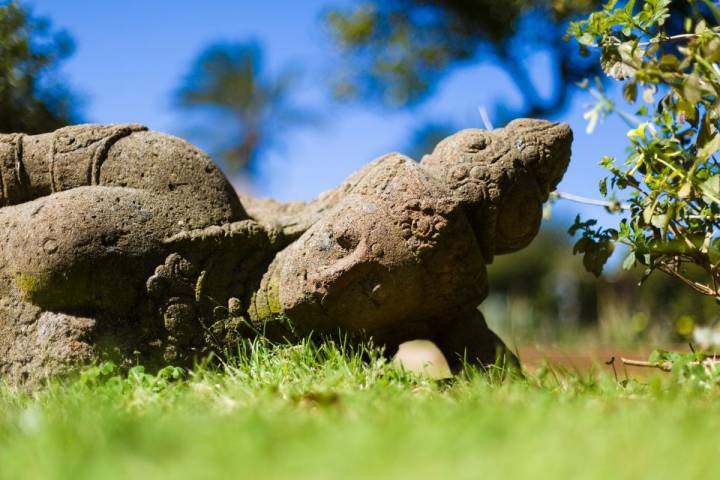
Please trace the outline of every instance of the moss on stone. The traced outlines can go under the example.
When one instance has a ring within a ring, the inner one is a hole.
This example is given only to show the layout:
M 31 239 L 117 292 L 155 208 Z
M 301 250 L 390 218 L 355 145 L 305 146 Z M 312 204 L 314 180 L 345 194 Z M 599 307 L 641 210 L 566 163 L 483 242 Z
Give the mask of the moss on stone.
M 250 317 L 253 322 L 258 323 L 264 322 L 272 319 L 275 315 L 282 314 L 282 308 L 279 296 L 279 285 L 277 279 L 270 278 L 266 287 L 258 290 L 253 296 L 251 303 L 251 307 L 248 312 Z
M 279 297 L 280 291 L 279 283 L 276 277 L 270 279 L 267 290 L 267 301 L 269 309 L 272 314 L 279 314 L 283 313 L 282 308 Z
M 16 273 L 14 277 L 15 285 L 22 293 L 25 300 L 29 300 L 35 296 L 41 291 L 46 283 L 46 279 L 44 279 L 39 275 L 34 275 L 26 273 Z

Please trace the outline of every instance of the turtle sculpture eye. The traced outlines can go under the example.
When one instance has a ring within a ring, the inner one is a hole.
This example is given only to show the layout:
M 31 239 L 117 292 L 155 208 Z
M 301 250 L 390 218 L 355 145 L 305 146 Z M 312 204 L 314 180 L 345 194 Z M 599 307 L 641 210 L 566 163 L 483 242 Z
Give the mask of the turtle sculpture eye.
M 469 153 L 477 153 L 487 148 L 490 142 L 486 137 L 481 137 L 476 139 L 467 145 L 466 150 Z
M 521 151 L 522 157 L 525 162 L 530 163 L 534 163 L 538 162 L 541 158 L 541 147 L 535 143 L 526 142 Z
M 349 227 L 344 229 L 336 235 L 336 241 L 341 249 L 347 251 L 351 251 L 355 249 L 360 242 L 360 238 L 358 234 L 352 227 Z

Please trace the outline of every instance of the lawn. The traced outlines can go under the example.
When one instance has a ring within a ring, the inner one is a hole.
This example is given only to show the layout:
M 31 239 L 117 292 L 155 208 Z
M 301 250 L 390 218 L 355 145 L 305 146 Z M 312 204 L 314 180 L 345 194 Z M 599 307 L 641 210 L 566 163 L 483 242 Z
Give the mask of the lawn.
M 222 368 L 197 367 L 191 374 L 171 367 L 151 376 L 137 368 L 122 376 L 107 363 L 87 370 L 78 378 L 50 385 L 32 394 L 0 390 L 0 478 L 144 479 L 281 478 L 504 478 L 619 479 L 628 478 L 715 478 L 720 471 L 720 390 L 704 375 L 658 374 L 639 381 L 616 381 L 612 375 L 591 372 L 582 374 L 542 368 L 525 376 L 501 379 L 498 374 L 471 373 L 451 380 L 435 381 L 395 369 L 373 351 L 349 353 L 333 345 L 316 348 L 305 345 L 269 348 L 257 343 L 253 355 L 242 355 Z

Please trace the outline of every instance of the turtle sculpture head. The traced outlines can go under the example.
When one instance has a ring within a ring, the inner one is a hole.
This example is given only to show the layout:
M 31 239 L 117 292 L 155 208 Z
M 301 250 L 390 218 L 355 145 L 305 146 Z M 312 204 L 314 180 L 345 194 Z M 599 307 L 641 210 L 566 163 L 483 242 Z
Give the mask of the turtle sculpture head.
M 567 124 L 531 119 L 518 119 L 509 123 L 506 127 L 489 131 L 477 129 L 463 130 L 441 141 L 430 155 L 423 158 L 422 164 L 438 172 L 443 177 L 458 199 L 469 210 L 475 231 L 488 261 L 496 254 L 510 253 L 526 247 L 538 232 L 542 216 L 542 205 L 560 181 L 570 160 L 572 132 Z

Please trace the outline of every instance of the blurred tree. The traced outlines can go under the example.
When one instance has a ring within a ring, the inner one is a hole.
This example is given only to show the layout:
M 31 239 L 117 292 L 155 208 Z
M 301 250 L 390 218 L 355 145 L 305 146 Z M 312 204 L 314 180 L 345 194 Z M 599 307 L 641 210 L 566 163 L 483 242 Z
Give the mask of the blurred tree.
M 717 306 L 713 299 L 700 298 L 688 289 L 678 289 L 671 277 L 655 276 L 647 280 L 640 289 L 636 287 L 642 273 L 615 269 L 608 275 L 598 278 L 588 275 L 579 258 L 569 255 L 571 241 L 558 223 L 551 222 L 544 225 L 539 235 L 529 247 L 513 254 L 497 256 L 488 269 L 490 284 L 489 297 L 480 307 L 490 322 L 504 334 L 519 341 L 544 341 L 570 340 L 587 330 L 600 335 L 602 341 L 630 343 L 636 340 L 652 340 L 659 343 L 675 342 L 688 339 L 694 325 L 708 325 L 718 321 Z
M 600 321 L 598 314 L 598 286 L 602 282 L 585 273 L 579 260 L 569 254 L 570 242 L 563 228 L 555 223 L 544 224 L 539 235 L 529 247 L 513 254 L 497 256 L 488 268 L 490 280 L 490 298 L 481 306 L 505 330 L 512 328 L 514 337 L 555 340 L 562 335 L 575 334 L 580 328 L 597 326 Z
M 72 53 L 74 48 L 73 42 L 65 31 L 53 31 L 49 20 L 33 16 L 30 9 L 15 2 L 0 2 L 0 132 L 23 132 L 31 134 L 46 132 L 79 121 L 77 110 L 78 101 L 57 75 L 58 65 Z
M 327 15 L 327 23 L 346 60 L 334 91 L 341 98 L 359 98 L 376 100 L 387 106 L 409 106 L 419 103 L 432 93 L 433 88 L 452 66 L 465 62 L 492 62 L 505 70 L 525 100 L 519 111 L 498 110 L 494 115 L 496 123 L 503 123 L 513 116 L 536 116 L 551 115 L 564 107 L 577 82 L 597 72 L 597 62 L 583 58 L 562 39 L 568 20 L 601 4 L 598 0 L 390 0 L 386 1 L 366 1 L 351 10 L 332 10 Z M 543 96 L 533 80 L 526 58 L 540 51 L 550 55 L 549 80 L 553 87 L 549 95 Z
M 370 100 L 386 107 L 398 108 L 418 105 L 433 94 L 435 86 L 455 66 L 488 63 L 501 67 L 508 75 L 523 100 L 521 107 L 514 108 L 503 102 L 494 105 L 490 115 L 495 126 L 501 126 L 511 119 L 519 117 L 548 117 L 562 111 L 582 80 L 601 73 L 597 56 L 583 56 L 563 38 L 570 21 L 599 7 L 603 0 L 359 0 L 355 8 L 330 10 L 325 17 L 332 36 L 340 48 L 342 60 L 333 87 L 337 98 Z M 417 158 L 433 148 L 436 140 L 458 129 L 452 119 L 443 125 L 435 119 L 429 126 L 419 123 L 406 150 Z M 685 2 L 671 2 L 668 32 L 681 31 L 683 20 L 694 7 Z M 527 59 L 539 53 L 547 55 L 546 67 L 534 72 Z
M 299 78 L 298 72 L 286 69 L 273 78 L 262 76 L 262 51 L 256 43 L 217 43 L 206 48 L 197 58 L 175 95 L 177 105 L 184 109 L 209 114 L 213 121 L 211 126 L 196 128 L 191 136 L 200 137 L 210 144 L 211 153 L 223 162 L 229 169 L 254 174 L 257 167 L 258 156 L 278 140 L 278 134 L 285 134 L 288 128 L 310 119 L 309 113 L 293 106 L 289 100 L 289 95 L 294 84 Z

